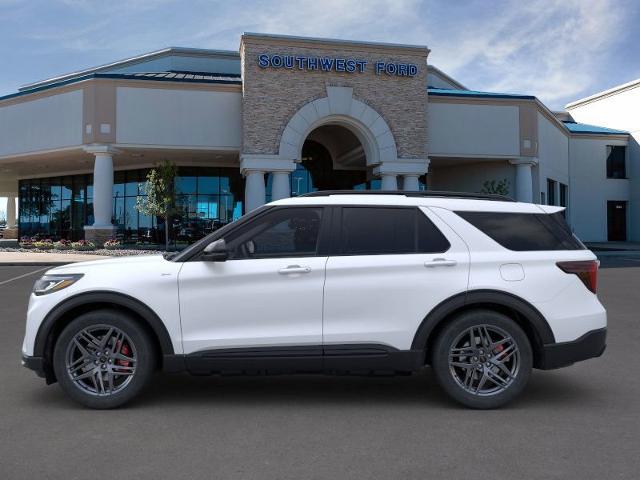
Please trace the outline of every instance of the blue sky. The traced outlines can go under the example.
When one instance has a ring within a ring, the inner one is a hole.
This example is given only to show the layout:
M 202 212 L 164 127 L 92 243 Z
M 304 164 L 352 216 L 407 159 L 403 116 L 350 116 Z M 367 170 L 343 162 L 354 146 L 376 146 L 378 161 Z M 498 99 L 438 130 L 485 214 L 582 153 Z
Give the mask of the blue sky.
M 355 0 L 244 1 L 166 0 L 0 0 L 0 95 L 15 91 L 19 85 L 169 46 L 181 46 L 237 50 L 241 32 L 248 31 L 420 44 L 426 45 L 433 50 L 428 60 L 472 89 L 534 94 L 552 109 L 559 109 L 567 102 L 609 87 L 640 77 L 640 2 L 629 0 L 543 0 L 483 1 Z

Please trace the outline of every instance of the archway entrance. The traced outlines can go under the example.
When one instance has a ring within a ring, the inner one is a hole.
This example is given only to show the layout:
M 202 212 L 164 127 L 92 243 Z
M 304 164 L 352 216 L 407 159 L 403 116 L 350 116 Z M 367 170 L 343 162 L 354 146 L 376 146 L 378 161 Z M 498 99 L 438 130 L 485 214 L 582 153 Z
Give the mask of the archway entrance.
M 380 189 L 380 180 L 372 177 L 372 169 L 367 167 L 366 156 L 362 143 L 352 131 L 344 126 L 337 124 L 326 124 L 312 130 L 304 141 L 300 159 L 291 175 L 291 195 L 295 196 L 317 190 Z M 271 185 L 267 185 L 268 193 Z

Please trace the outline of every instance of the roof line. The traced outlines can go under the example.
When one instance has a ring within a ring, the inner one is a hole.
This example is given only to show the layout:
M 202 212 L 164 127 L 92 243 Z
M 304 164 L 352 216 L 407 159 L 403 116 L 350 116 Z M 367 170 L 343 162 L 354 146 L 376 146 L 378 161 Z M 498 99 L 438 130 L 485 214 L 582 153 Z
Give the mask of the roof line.
M 406 44 L 382 42 L 361 41 L 318 37 L 308 37 L 287 35 L 251 32 L 243 32 L 242 37 L 257 38 L 265 38 L 277 40 L 289 40 L 313 43 L 321 43 L 344 44 L 356 46 L 364 46 L 388 48 L 398 48 L 415 49 L 430 51 L 426 45 Z
M 432 70 L 443 77 L 448 81 L 452 83 L 456 86 L 464 90 L 469 90 L 468 88 L 443 71 L 437 67 L 432 64 L 428 64 L 428 70 Z
M 26 90 L 30 90 L 44 85 L 58 82 L 92 73 L 99 73 L 100 71 L 118 66 L 123 66 L 135 64 L 154 58 L 159 57 L 166 56 L 172 53 L 178 53 L 190 55 L 213 55 L 239 57 L 239 53 L 234 51 L 179 47 L 168 47 L 162 49 L 115 61 L 98 66 L 80 70 L 23 85 L 18 88 L 19 92 Z
M 629 135 L 629 131 L 615 129 L 589 124 L 573 121 L 562 121 L 565 125 L 569 125 L 573 124 L 586 128 L 581 130 L 572 130 L 568 127 L 572 134 L 576 134 L 580 135 L 583 134 L 606 135 Z
M 442 89 L 441 88 L 429 87 L 428 90 L 429 95 L 440 96 L 458 96 L 463 97 L 486 98 L 513 98 L 534 100 L 536 97 L 532 95 L 502 93 L 485 92 L 466 90 Z
M 600 98 L 609 96 L 614 94 L 621 93 L 626 90 L 639 86 L 640 86 L 640 78 L 611 88 L 606 90 L 601 91 L 586 97 L 576 100 L 565 105 L 565 108 L 568 109 L 574 108 L 582 104 L 588 103 L 596 100 Z
M 131 74 L 101 73 L 92 73 L 72 78 L 54 83 L 47 84 L 27 90 L 21 91 L 3 96 L 0 96 L 0 101 L 24 96 L 72 84 L 81 82 L 92 79 L 99 79 L 103 78 L 110 79 L 119 79 L 143 81 L 177 82 L 186 83 L 220 84 L 241 85 L 242 81 L 239 79 L 228 80 L 216 79 L 183 79 L 160 77 L 144 77 L 139 75 Z

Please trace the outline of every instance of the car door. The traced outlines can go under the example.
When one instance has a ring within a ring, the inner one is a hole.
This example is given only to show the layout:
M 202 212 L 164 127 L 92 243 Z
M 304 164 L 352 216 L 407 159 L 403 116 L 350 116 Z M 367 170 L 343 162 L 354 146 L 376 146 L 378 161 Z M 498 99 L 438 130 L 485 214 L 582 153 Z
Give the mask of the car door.
M 424 207 L 343 206 L 336 214 L 334 229 L 340 232 L 340 239 L 327 262 L 324 305 L 323 338 L 326 355 L 330 350 L 327 346 L 350 345 L 350 349 L 358 345 L 391 347 L 401 350 L 410 350 L 413 338 L 421 322 L 434 307 L 449 297 L 465 291 L 468 283 L 469 257 L 468 248 L 459 236 L 432 212 Z
M 206 261 L 196 258 L 185 263 L 179 274 L 180 307 L 184 350 L 186 354 L 224 349 L 245 349 L 254 353 L 263 351 L 267 355 L 277 347 L 288 347 L 275 350 L 286 353 L 290 347 L 311 355 L 321 355 L 322 327 L 322 297 L 327 256 L 322 233 L 329 218 L 323 207 L 274 207 L 227 234 L 225 240 L 229 256 L 226 261 Z

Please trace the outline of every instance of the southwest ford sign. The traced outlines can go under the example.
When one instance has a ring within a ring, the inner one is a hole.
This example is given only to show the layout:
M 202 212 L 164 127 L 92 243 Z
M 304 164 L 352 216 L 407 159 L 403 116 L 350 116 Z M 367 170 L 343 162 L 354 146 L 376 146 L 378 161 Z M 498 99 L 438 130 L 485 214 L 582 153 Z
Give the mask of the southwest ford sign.
M 333 57 L 312 57 L 274 54 L 260 54 L 258 57 L 258 65 L 262 68 L 287 69 L 291 70 L 314 71 L 336 72 L 353 74 L 364 73 L 369 68 L 373 69 L 376 75 L 382 75 L 412 77 L 416 75 L 418 70 L 417 65 L 413 64 L 378 61 L 374 62 L 370 68 L 368 60 L 356 59 L 349 59 Z

